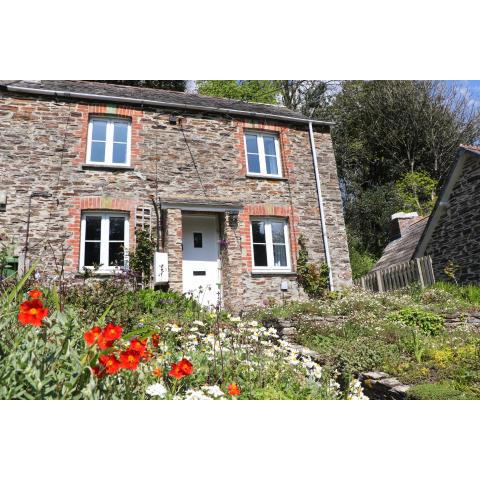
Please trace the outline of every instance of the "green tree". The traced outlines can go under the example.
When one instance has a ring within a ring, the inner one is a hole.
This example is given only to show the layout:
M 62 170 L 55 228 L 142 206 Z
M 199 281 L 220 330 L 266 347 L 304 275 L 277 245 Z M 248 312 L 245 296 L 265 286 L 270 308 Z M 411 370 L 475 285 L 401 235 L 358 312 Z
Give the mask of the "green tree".
M 333 140 L 338 169 L 345 203 L 347 226 L 358 236 L 360 250 L 377 257 L 388 241 L 388 229 L 391 213 L 405 208 L 419 210 L 426 214 L 434 201 L 430 186 L 442 180 L 455 156 L 455 152 L 461 143 L 474 143 L 480 136 L 479 112 L 454 85 L 433 81 L 348 81 L 342 83 L 341 89 L 334 99 L 331 110 L 335 126 L 333 130 Z
M 105 83 L 109 83 L 118 85 L 131 86 L 159 89 L 177 91 L 184 92 L 186 88 L 186 80 L 102 80 L 99 82 Z
M 409 172 L 400 180 L 395 185 L 395 189 L 396 193 L 403 203 L 402 210 L 409 211 L 416 211 L 421 215 L 430 215 L 436 200 L 436 190 L 438 182 L 429 176 L 427 173 L 419 171 L 420 172 Z
M 348 198 L 345 204 L 345 218 L 348 230 L 351 234 L 350 239 L 354 236 L 357 241 L 356 246 L 357 251 L 368 254 L 376 258 L 380 256 L 384 247 L 389 242 L 389 231 L 391 215 L 401 210 L 402 204 L 401 200 L 397 195 L 391 183 L 370 188 L 360 192 L 356 195 Z
M 275 104 L 278 103 L 279 87 L 277 81 L 265 80 L 201 80 L 196 82 L 199 94 L 234 99 L 244 101 Z

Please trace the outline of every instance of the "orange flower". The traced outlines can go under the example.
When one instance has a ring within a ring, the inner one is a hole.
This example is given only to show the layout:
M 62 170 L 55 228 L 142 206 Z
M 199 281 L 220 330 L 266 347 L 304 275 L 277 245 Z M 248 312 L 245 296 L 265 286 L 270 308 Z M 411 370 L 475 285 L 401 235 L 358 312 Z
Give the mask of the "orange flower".
M 30 324 L 37 327 L 41 326 L 43 318 L 48 315 L 48 308 L 44 308 L 43 303 L 37 299 L 32 300 L 23 302 L 20 306 L 20 310 L 18 314 L 18 319 L 21 324 L 24 325 Z
M 153 334 L 151 337 L 151 341 L 154 348 L 157 348 L 159 345 L 160 335 L 158 334 Z
M 162 372 L 160 368 L 158 367 L 153 370 L 153 375 L 156 377 L 160 377 L 162 374 Z
M 228 385 L 228 393 L 233 396 L 237 396 L 241 394 L 241 390 L 240 389 L 236 383 L 232 383 Z
M 193 367 L 190 361 L 185 358 L 184 358 L 178 363 L 179 367 L 185 376 L 191 375 L 193 371 Z
M 170 372 L 169 371 L 169 376 L 170 376 L 177 379 L 181 379 L 184 375 L 184 374 L 179 366 L 180 365 L 175 363 L 173 364 L 172 364 Z
M 147 340 L 141 341 L 137 339 L 133 339 L 130 343 L 130 348 L 133 350 L 137 351 L 140 355 L 142 357 L 146 356 L 145 355 L 146 346 Z
M 116 373 L 120 368 L 120 363 L 115 356 L 116 355 L 111 354 L 113 355 L 101 355 L 99 358 L 100 363 L 105 367 L 107 374 L 111 375 L 112 374 Z
M 29 290 L 28 294 L 31 299 L 38 299 L 42 296 L 42 292 L 36 289 L 34 289 L 30 291 Z
M 102 333 L 102 335 L 105 339 L 107 341 L 112 341 L 116 340 L 120 338 L 122 334 L 123 328 L 110 323 L 104 329 Z
M 140 353 L 130 348 L 120 353 L 120 360 L 121 368 L 129 369 L 134 370 L 136 369 L 140 360 Z
M 84 333 L 84 338 L 86 343 L 91 346 L 97 342 L 97 340 L 101 334 L 101 330 L 100 327 L 96 326 L 90 330 Z
M 171 369 L 169 373 L 169 376 L 179 379 L 185 376 L 191 375 L 193 371 L 193 367 L 191 363 L 185 358 L 184 358 L 177 363 L 172 364 Z

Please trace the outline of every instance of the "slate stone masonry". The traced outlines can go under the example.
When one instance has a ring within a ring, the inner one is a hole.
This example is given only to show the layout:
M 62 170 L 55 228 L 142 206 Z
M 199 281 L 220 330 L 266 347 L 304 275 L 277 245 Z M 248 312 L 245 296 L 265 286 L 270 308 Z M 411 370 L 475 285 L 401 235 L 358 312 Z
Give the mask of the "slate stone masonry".
M 65 252 L 65 271 L 72 277 L 79 273 L 80 212 L 99 208 L 128 212 L 131 219 L 130 246 L 134 246 L 134 213 L 137 208 L 152 207 L 151 198 L 181 201 L 193 197 L 208 202 L 232 201 L 242 205 L 237 228 L 229 227 L 225 219 L 228 214 L 218 213 L 228 245 L 222 255 L 224 302 L 237 311 L 262 304 L 268 297 L 281 301 L 280 283 L 286 279 L 289 286 L 284 299 L 305 299 L 305 294 L 297 285 L 294 272 L 288 275 L 252 275 L 249 224 L 251 215 L 263 214 L 287 218 L 290 226 L 292 263 L 295 267 L 298 236 L 304 235 L 312 262 L 325 262 L 324 248 L 307 125 L 258 118 L 254 120 L 211 113 L 193 112 L 126 104 L 111 104 L 0 91 L 0 189 L 7 192 L 7 212 L 0 212 L 0 234 L 13 242 L 21 262 L 26 230 L 29 197 L 32 192 L 51 193 L 51 198 L 32 198 L 29 249 L 29 258 L 41 258 L 44 274 L 54 274 L 56 260 Z M 352 283 L 340 192 L 330 133 L 317 127 L 315 139 L 325 207 L 335 286 L 339 288 Z M 131 169 L 108 169 L 85 165 L 89 116 L 107 114 L 132 119 Z M 243 139 L 245 129 L 275 131 L 279 136 L 284 177 L 280 180 L 247 177 Z M 162 230 L 165 240 L 165 250 L 169 252 L 171 287 L 181 291 L 181 210 L 166 211 Z M 169 118 L 172 112 L 182 116 L 182 123 L 171 124 Z

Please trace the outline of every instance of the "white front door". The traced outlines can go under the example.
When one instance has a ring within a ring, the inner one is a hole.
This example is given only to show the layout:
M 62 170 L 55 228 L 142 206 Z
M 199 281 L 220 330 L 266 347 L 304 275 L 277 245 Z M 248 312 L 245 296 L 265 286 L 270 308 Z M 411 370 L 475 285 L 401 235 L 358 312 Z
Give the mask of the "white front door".
M 200 303 L 206 306 L 213 306 L 217 305 L 219 294 L 220 271 L 219 248 L 218 220 L 215 215 L 183 215 L 182 221 L 183 231 L 183 292 L 194 297 Z

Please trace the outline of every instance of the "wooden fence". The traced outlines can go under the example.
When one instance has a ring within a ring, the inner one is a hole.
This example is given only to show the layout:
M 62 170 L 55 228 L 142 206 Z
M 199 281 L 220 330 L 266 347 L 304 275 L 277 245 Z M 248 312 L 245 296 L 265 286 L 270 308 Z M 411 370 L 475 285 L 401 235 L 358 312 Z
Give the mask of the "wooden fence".
M 377 292 L 381 292 L 399 289 L 406 287 L 411 284 L 417 283 L 423 288 L 431 285 L 435 283 L 432 261 L 430 256 L 427 256 L 415 259 L 408 262 L 394 265 L 386 269 L 383 269 L 372 272 L 354 281 L 354 284 L 360 286 L 365 289 Z

